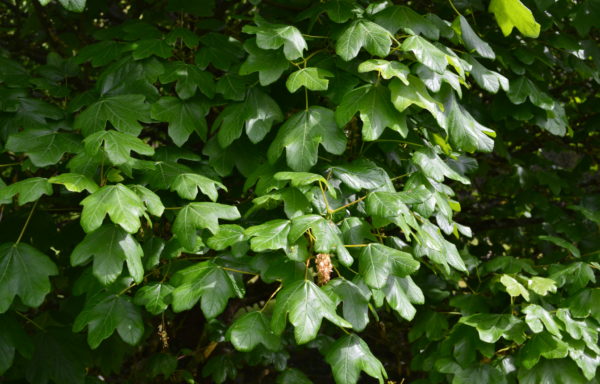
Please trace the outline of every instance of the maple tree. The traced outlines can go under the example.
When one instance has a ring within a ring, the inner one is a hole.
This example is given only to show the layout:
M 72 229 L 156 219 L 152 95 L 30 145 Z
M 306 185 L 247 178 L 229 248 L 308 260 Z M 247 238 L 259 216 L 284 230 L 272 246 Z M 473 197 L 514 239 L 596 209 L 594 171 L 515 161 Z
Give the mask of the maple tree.
M 415 2 L 348 0 L 196 0 L 1 0 L 0 7 L 0 382 L 37 384 L 222 382 L 325 383 L 595 383 L 599 359 L 600 292 L 596 278 L 600 266 L 599 113 L 600 102 L 599 0 L 470 0 Z

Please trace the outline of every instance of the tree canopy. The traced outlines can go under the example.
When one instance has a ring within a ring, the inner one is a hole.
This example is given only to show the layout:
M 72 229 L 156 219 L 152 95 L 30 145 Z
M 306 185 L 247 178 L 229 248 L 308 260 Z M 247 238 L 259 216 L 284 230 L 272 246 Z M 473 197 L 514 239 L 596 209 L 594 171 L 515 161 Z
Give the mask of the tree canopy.
M 600 289 L 596 280 L 600 263 L 600 0 L 434 0 L 430 1 L 302 0 L 0 0 L 0 382 L 37 384 L 152 383 L 455 383 L 595 383 L 599 363 Z

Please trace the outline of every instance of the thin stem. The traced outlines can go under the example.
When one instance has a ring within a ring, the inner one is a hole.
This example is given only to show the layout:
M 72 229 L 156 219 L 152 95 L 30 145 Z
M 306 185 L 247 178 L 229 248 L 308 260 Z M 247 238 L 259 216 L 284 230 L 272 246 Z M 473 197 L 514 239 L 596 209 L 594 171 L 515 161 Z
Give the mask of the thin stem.
M 224 270 L 233 272 L 238 273 L 245 274 L 249 275 L 256 276 L 257 274 L 245 271 L 235 269 L 227 267 L 219 266 L 219 268 Z
M 366 247 L 370 244 L 350 244 L 348 245 L 344 245 L 344 247 L 349 248 Z
M 306 87 L 304 87 L 305 99 L 305 110 L 307 113 L 309 108 L 308 95 L 308 91 Z
M 165 207 L 164 210 L 178 210 L 184 208 L 182 207 Z
M 457 15 L 462 16 L 462 15 L 455 6 L 452 0 L 448 0 L 450 5 L 452 8 L 457 14 Z
M 374 142 L 392 142 L 404 144 L 412 145 L 420 147 L 424 147 L 422 146 L 424 145 L 416 143 L 403 140 L 389 139 L 378 139 L 373 141 Z
M 365 199 L 368 195 L 367 195 L 360 197 L 360 198 L 349 203 L 333 210 L 329 213 L 335 213 L 346 208 L 356 204 Z
M 308 275 L 308 271 L 311 258 L 309 257 L 306 261 L 305 269 L 305 273 L 304 280 L 307 280 Z
M 303 37 L 313 38 L 322 39 L 326 39 L 330 37 L 326 36 L 310 35 L 308 34 L 302 34 Z
M 35 209 L 39 200 L 36 200 L 33 205 L 28 216 L 16 241 L 14 245 L 15 246 L 17 246 L 20 242 L 30 221 L 30 220 Z
M 15 311 L 15 314 L 16 313 L 28 322 L 35 326 L 37 328 L 42 331 L 44 331 L 44 328 L 42 327 L 34 321 L 24 314 L 18 311 Z
M 22 163 L 20 162 L 16 162 L 12 163 L 0 164 L 0 167 L 7 167 L 16 165 L 20 165 Z
M 134 283 L 130 285 L 118 293 L 117 296 L 121 296 L 122 295 L 138 284 L 134 282 Z
M 268 304 L 277 293 L 282 289 L 283 285 L 284 284 L 280 284 L 278 288 L 273 292 L 263 306 L 259 312 L 262 312 L 266 308 Z
M 325 194 L 325 190 L 324 190 L 322 181 L 319 180 L 319 186 L 326 206 L 326 210 L 328 214 L 331 214 L 333 212 L 330 207 L 328 201 L 328 200 Z
M 403 178 L 409 175 L 407 174 L 404 174 L 391 178 L 391 181 L 397 180 L 398 179 Z

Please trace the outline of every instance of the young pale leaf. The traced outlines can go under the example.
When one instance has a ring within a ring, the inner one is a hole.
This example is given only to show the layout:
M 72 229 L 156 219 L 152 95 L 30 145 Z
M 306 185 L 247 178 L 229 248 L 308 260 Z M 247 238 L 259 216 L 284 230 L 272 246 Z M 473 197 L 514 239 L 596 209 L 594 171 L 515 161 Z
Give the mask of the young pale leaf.
M 86 235 L 83 241 L 76 246 L 70 257 L 71 265 L 76 266 L 84 264 L 93 257 L 93 273 L 103 285 L 107 285 L 113 282 L 118 278 L 122 271 L 123 262 L 126 262 L 130 274 L 138 284 L 142 281 L 144 272 L 141 259 L 143 255 L 143 250 L 135 238 L 128 233 L 122 230 L 118 225 L 107 224 Z
M 64 186 L 69 191 L 78 193 L 86 190 L 90 193 L 96 192 L 99 188 L 97 184 L 92 180 L 86 176 L 74 173 L 64 173 L 57 176 L 48 179 L 48 182 L 54 184 L 60 184 Z
M 510 276 L 505 274 L 500 278 L 500 282 L 505 286 L 506 291 L 511 297 L 515 297 L 522 296 L 526 301 L 530 301 L 529 291 L 521 284 L 517 280 Z
M 379 59 L 372 59 L 361 63 L 358 68 L 358 71 L 362 73 L 367 72 L 373 71 L 377 71 L 384 79 L 388 80 L 395 77 L 401 80 L 404 84 L 408 86 L 409 84 L 407 76 L 408 76 L 410 72 L 409 68 L 405 65 L 397 61 L 390 61 Z
M 134 304 L 144 306 L 148 312 L 154 315 L 158 315 L 166 310 L 170 301 L 170 295 L 174 288 L 170 285 L 165 283 L 151 283 L 146 285 L 145 285 L 137 291 L 134 300 Z
M 213 129 L 218 128 L 218 142 L 222 148 L 228 147 L 232 142 L 240 137 L 244 126 L 248 138 L 254 143 L 260 142 L 271 129 L 274 124 L 283 120 L 283 115 L 277 103 L 269 96 L 257 87 L 253 87 L 249 92 L 244 102 L 226 107 L 216 120 Z
M 63 7 L 70 11 L 75 12 L 81 12 L 85 9 L 86 1 L 87 0 L 59 0 L 59 1 Z
M 279 335 L 284 331 L 288 314 L 290 323 L 295 327 L 294 333 L 297 344 L 304 344 L 316 338 L 323 318 L 327 319 L 340 327 L 352 327 L 352 325 L 336 314 L 335 309 L 336 306 L 333 300 L 311 281 L 305 280 L 298 280 L 285 287 L 276 297 L 276 302 L 271 323 L 272 328 L 275 334 Z
M 270 350 L 278 350 L 281 344 L 279 337 L 275 335 L 271 329 L 269 321 L 262 311 L 253 311 L 245 314 L 236 319 L 227 332 L 226 337 L 238 351 L 247 352 L 252 350 L 260 344 Z
M 38 167 L 42 167 L 58 163 L 62 157 L 66 152 L 73 153 L 78 152 L 80 142 L 77 136 L 65 133 L 61 133 L 53 129 L 30 129 L 8 136 L 6 143 L 6 149 L 13 152 L 23 152 L 28 155 L 32 163 Z
M 410 8 L 405 6 L 398 6 L 394 5 L 389 7 L 388 7 L 375 15 L 375 22 L 386 29 L 394 35 L 401 29 L 405 32 L 411 35 L 421 35 L 432 40 L 439 40 L 439 28 L 433 22 L 417 13 Z
M 353 59 L 359 54 L 360 49 L 364 47 L 368 53 L 375 56 L 384 57 L 389 54 L 391 45 L 391 36 L 389 32 L 377 24 L 365 19 L 359 19 L 347 26 L 340 36 L 336 44 L 336 54 L 346 61 Z
M 285 147 L 287 163 L 294 171 L 307 171 L 318 162 L 318 148 L 320 143 L 330 154 L 341 154 L 346 148 L 346 137 L 343 131 L 336 124 L 333 111 L 319 106 L 313 106 L 307 110 L 297 113 L 287 120 L 280 128 L 267 153 L 270 162 L 274 164 Z
M 519 0 L 491 0 L 489 6 L 489 12 L 494 13 L 497 22 L 505 36 L 509 36 L 515 26 L 524 36 L 529 37 L 536 38 L 539 36 L 540 26 L 535 20 L 530 10 Z
M 173 226 L 173 232 L 185 248 L 189 250 L 194 250 L 197 242 L 197 230 L 206 228 L 214 234 L 218 233 L 219 227 L 218 219 L 235 220 L 241 217 L 237 207 L 215 203 L 203 202 L 197 203 L 191 203 L 182 208 L 178 214 Z
M 227 191 L 227 188 L 221 183 L 199 174 L 193 173 L 182 173 L 175 178 L 170 189 L 172 191 L 176 191 L 180 197 L 190 200 L 195 200 L 199 189 L 204 195 L 209 197 L 211 201 L 215 202 L 217 200 L 218 196 L 217 188 Z
M 303 51 L 307 49 L 307 44 L 299 30 L 293 26 L 277 24 L 272 24 L 258 16 L 254 18 L 257 26 L 245 25 L 242 32 L 256 35 L 256 42 L 258 47 L 262 49 L 275 50 L 283 46 L 284 53 L 287 60 L 295 60 L 303 56 Z
M 279 51 L 274 51 L 264 50 L 258 47 L 254 39 L 249 39 L 244 44 L 244 50 L 249 53 L 246 61 L 242 64 L 239 70 L 239 75 L 247 75 L 255 72 L 259 72 L 259 80 L 261 85 L 264 86 L 271 84 L 280 78 L 283 73 L 288 67 L 289 63 L 285 56 Z
M 17 295 L 21 298 L 22 303 L 30 307 L 37 307 L 41 305 L 46 295 L 50 292 L 51 288 L 49 276 L 58 275 L 58 270 L 54 262 L 47 256 L 31 246 L 27 244 L 4 243 L 0 245 L 0 313 L 6 312 Z
M 101 99 L 90 106 L 77 116 L 74 123 L 74 128 L 81 131 L 85 137 L 86 136 L 105 129 L 107 121 L 111 123 L 117 130 L 137 136 L 141 133 L 142 127 L 138 121 L 148 121 L 150 109 L 148 104 L 144 102 L 145 98 L 141 95 L 119 95 Z
M 109 160 L 115 165 L 120 165 L 128 162 L 132 160 L 131 151 L 150 156 L 154 154 L 154 149 L 135 136 L 113 130 L 99 131 L 89 135 L 84 139 L 85 149 L 90 155 L 94 155 L 98 153 L 102 145 Z
M 170 282 L 174 289 L 171 294 L 173 311 L 178 312 L 191 309 L 200 299 L 202 311 L 206 318 L 211 319 L 222 313 L 226 306 L 229 298 L 236 297 L 242 298 L 244 293 L 243 289 L 229 273 L 210 261 L 205 261 L 179 271 L 174 275 Z
M 356 384 L 359 379 L 361 371 L 378 380 L 380 384 L 383 384 L 385 379 L 387 379 L 387 374 L 382 364 L 371 352 L 367 344 L 361 338 L 354 334 L 349 334 L 339 339 L 333 344 L 329 348 L 324 358 L 332 368 L 334 378 L 337 384 Z
M 208 128 L 205 118 L 209 111 L 209 105 L 200 99 L 181 100 L 178 98 L 167 96 L 160 99 L 152 105 L 151 112 L 151 117 L 156 120 L 169 123 L 168 130 L 169 136 L 177 146 L 181 146 L 186 143 L 193 132 L 196 132 L 202 140 L 206 140 Z
M 445 53 L 425 39 L 419 36 L 410 36 L 402 44 L 401 49 L 404 51 L 413 53 L 419 62 L 431 69 L 433 71 L 442 74 L 444 71 L 448 63 Z
M 123 341 L 131 345 L 135 345 L 141 340 L 144 330 L 144 325 L 140 309 L 132 303 L 130 298 L 126 296 L 113 294 L 105 294 L 102 296 L 95 296 L 88 300 L 84 308 L 75 319 L 73 326 L 73 332 L 79 332 L 87 326 L 88 330 L 87 342 L 92 349 L 96 349 L 100 344 L 104 340 L 111 336 L 116 330 Z
M 126 231 L 130 233 L 136 233 L 141 224 L 139 218 L 145 211 L 143 202 L 132 190 L 121 184 L 104 186 L 80 202 L 83 207 L 80 223 L 86 233 L 90 233 L 101 226 L 106 214 L 108 214 L 112 222 L 119 225 Z
M 332 77 L 334 75 L 326 70 L 314 67 L 306 67 L 298 70 L 290 74 L 286 82 L 286 87 L 291 93 L 295 93 L 299 89 L 303 87 L 313 91 L 324 91 L 328 89 L 329 80 L 325 79 L 328 77 Z
M 38 200 L 44 194 L 49 196 L 53 194 L 52 186 L 46 178 L 34 177 L 32 178 L 27 178 L 12 184 L 8 186 L 0 187 L 0 201 L 9 201 L 13 196 L 18 195 L 18 204 L 21 205 Z
M 464 42 L 466 48 L 470 51 L 475 51 L 482 57 L 490 59 L 495 59 L 495 54 L 490 45 L 481 39 L 475 32 L 471 27 L 468 22 L 464 17 L 465 16 L 460 15 L 457 19 L 460 26 L 461 35 Z
M 372 141 L 378 139 L 381 135 L 386 127 L 388 127 L 398 132 L 405 137 L 408 132 L 405 116 L 397 111 L 390 101 L 391 96 L 388 87 L 379 84 L 377 85 L 365 85 L 355 89 L 345 94 L 335 113 L 336 120 L 339 126 L 345 126 L 357 112 L 360 112 L 360 117 L 363 123 L 362 132 L 363 139 L 367 141 Z

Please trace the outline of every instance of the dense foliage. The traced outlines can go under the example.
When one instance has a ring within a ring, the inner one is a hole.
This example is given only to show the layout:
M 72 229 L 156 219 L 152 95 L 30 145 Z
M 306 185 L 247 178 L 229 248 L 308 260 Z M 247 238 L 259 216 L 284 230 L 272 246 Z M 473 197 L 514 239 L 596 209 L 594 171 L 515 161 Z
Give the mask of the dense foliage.
M 577 383 L 598 382 L 600 295 L 596 277 L 600 264 L 600 67 L 599 0 L 446 0 L 398 2 L 281 0 L 0 0 L 0 382 L 44 384 L 117 383 L 357 383 Z

